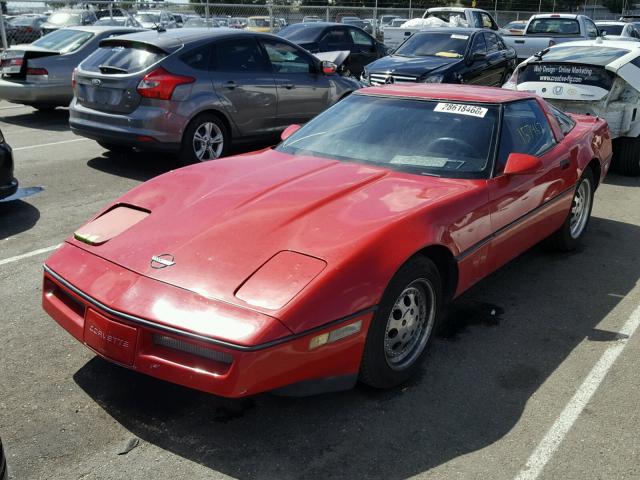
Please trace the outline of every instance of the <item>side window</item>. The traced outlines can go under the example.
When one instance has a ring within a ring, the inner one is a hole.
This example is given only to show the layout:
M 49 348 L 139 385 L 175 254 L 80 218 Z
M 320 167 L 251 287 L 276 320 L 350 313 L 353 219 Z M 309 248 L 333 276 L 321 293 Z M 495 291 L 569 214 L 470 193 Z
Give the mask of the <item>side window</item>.
M 556 142 L 545 115 L 535 100 L 526 100 L 507 104 L 504 108 L 504 111 L 496 169 L 496 173 L 503 173 L 508 156 L 512 153 L 523 153 L 537 156 L 542 154 L 554 146 Z
M 484 28 L 494 29 L 494 24 L 491 18 L 488 14 L 484 13 L 480 13 L 481 22 L 481 26 Z
M 300 50 L 293 46 L 288 44 L 272 41 L 262 41 L 263 45 L 266 51 L 274 73 L 309 73 L 313 71 L 312 65 L 309 58 Z
M 201 70 L 205 70 L 205 71 L 209 69 L 209 59 L 210 45 L 205 45 L 190 50 L 180 56 L 180 60 L 189 66 L 194 69 Z
M 232 40 L 218 43 L 216 48 L 217 54 L 217 68 L 222 71 L 235 72 L 252 72 L 263 71 L 268 69 L 267 61 L 254 38 L 242 38 L 244 39 Z
M 585 19 L 586 32 L 588 37 L 590 38 L 594 38 L 598 36 L 598 30 L 596 26 L 591 20 L 587 19 Z
M 476 53 L 485 53 L 485 55 L 487 51 L 486 44 L 484 38 L 482 34 L 478 33 L 474 37 L 470 53 L 472 55 Z
M 484 35 L 486 43 L 487 51 L 489 53 L 496 53 L 500 51 L 501 50 L 498 38 L 495 34 L 489 33 L 485 33 Z
M 365 49 L 372 51 L 374 46 L 372 41 L 370 37 L 363 32 L 350 28 L 349 33 L 352 39 L 354 44 Z
M 323 37 L 320 41 L 320 44 L 329 48 L 332 46 L 345 45 L 351 43 L 347 37 L 347 33 L 345 29 L 330 29 Z
M 571 131 L 575 125 L 575 121 L 570 117 L 556 108 L 550 105 L 550 108 L 562 131 L 563 135 L 567 135 Z

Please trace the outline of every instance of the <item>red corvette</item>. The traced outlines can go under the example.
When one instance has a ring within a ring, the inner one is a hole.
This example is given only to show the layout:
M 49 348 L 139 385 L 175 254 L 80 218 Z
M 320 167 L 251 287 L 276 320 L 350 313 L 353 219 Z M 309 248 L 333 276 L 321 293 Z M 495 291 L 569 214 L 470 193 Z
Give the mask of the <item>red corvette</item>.
M 126 194 L 95 216 L 45 262 L 43 308 L 68 332 L 105 359 L 155 377 L 226 397 L 240 397 L 272 389 L 290 395 L 348 388 L 358 380 L 377 387 L 392 387 L 407 379 L 424 356 L 445 304 L 493 271 L 543 239 L 565 251 L 574 248 L 588 226 L 594 191 L 610 168 L 611 144 L 607 124 L 598 118 L 560 113 L 535 95 L 492 88 L 413 84 L 362 89 L 301 127 L 291 126 L 282 134 L 283 142 L 272 149 L 183 168 L 155 178 Z

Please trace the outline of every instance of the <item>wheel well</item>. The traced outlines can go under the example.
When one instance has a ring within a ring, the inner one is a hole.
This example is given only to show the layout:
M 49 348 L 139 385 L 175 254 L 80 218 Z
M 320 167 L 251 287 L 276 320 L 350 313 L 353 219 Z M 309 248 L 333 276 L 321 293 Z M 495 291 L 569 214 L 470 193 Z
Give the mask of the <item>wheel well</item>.
M 230 136 L 232 137 L 232 132 L 231 125 L 226 115 L 218 110 L 210 109 L 208 110 L 204 110 L 200 112 L 196 115 L 190 120 L 189 124 L 197 117 L 203 114 L 212 114 L 218 117 L 224 124 Z
M 591 169 L 594 176 L 594 178 L 596 189 L 599 184 L 601 176 L 601 168 L 600 163 L 597 159 L 593 158 L 590 162 L 587 167 Z
M 439 245 L 434 245 L 423 248 L 416 254 L 427 257 L 434 262 L 438 270 L 443 281 L 443 293 L 447 301 L 451 300 L 456 291 L 458 283 L 458 268 L 457 263 L 451 251 L 446 247 Z

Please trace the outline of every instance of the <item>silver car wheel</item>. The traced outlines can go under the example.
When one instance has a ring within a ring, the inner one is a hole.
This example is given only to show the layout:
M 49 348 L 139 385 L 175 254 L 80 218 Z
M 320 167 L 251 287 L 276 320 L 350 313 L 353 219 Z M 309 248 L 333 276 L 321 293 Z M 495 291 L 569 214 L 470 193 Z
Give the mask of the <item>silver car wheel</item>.
M 431 335 L 435 321 L 436 307 L 436 297 L 432 284 L 425 279 L 417 279 L 410 283 L 397 298 L 388 318 L 385 330 L 384 351 L 387 363 L 392 370 L 402 370 L 412 365 L 423 351 Z
M 587 224 L 591 208 L 592 195 L 591 188 L 591 184 L 588 178 L 583 178 L 575 193 L 570 214 L 570 233 L 572 238 L 577 239 L 583 232 Z
M 223 150 L 224 144 L 224 137 L 221 129 L 214 122 L 204 122 L 195 129 L 193 140 L 193 148 L 195 155 L 199 161 L 204 161 L 213 160 L 219 158 Z

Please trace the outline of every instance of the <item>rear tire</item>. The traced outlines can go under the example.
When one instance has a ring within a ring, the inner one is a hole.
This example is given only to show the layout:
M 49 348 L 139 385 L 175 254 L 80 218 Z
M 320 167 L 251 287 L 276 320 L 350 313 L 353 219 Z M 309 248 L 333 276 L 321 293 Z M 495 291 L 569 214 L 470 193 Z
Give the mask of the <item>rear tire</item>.
M 584 172 L 577 185 L 572 202 L 572 206 L 563 225 L 553 234 L 547 240 L 547 245 L 554 250 L 567 252 L 575 249 L 586 231 L 591 214 L 595 189 L 594 175 L 591 169 L 587 168 Z
M 127 153 L 132 151 L 132 147 L 121 145 L 113 144 L 102 142 L 96 142 L 103 148 L 112 152 L 121 153 Z
M 640 138 L 622 137 L 614 140 L 614 153 L 612 163 L 612 167 L 618 172 L 624 175 L 631 176 L 636 176 L 640 175 Z
M 442 280 L 434 263 L 426 257 L 418 256 L 411 259 L 400 268 L 389 283 L 383 295 L 368 332 L 360 370 L 360 381 L 375 388 L 391 388 L 404 382 L 414 374 L 424 357 L 436 330 L 443 304 L 442 287 Z
M 188 164 L 218 159 L 226 155 L 229 150 L 231 138 L 227 128 L 223 121 L 218 115 L 211 113 L 202 113 L 194 118 L 189 124 L 184 133 L 180 154 L 180 158 L 183 163 Z

